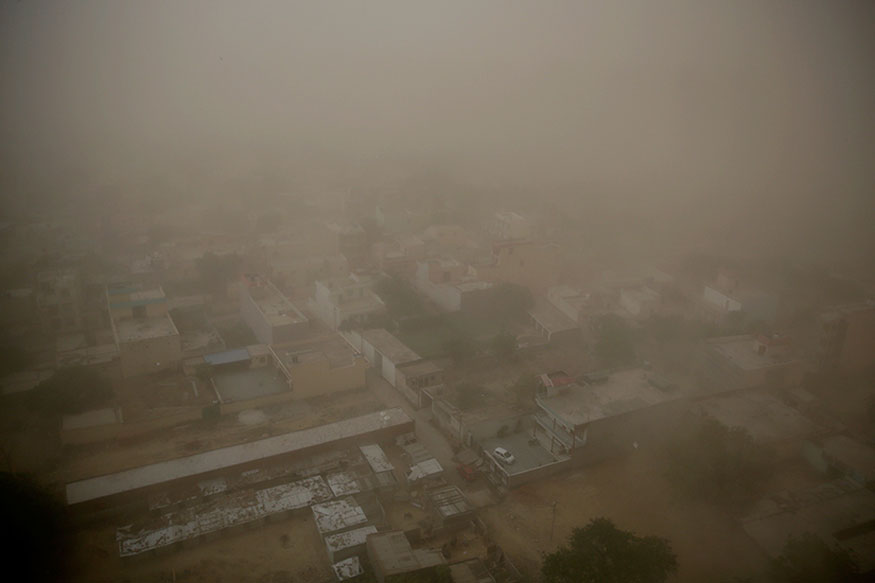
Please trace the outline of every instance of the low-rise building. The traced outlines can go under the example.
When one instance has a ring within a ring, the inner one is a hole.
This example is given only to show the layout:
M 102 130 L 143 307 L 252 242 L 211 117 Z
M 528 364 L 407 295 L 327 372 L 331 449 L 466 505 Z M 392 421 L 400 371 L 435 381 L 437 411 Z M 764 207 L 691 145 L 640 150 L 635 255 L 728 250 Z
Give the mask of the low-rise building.
M 404 533 L 400 531 L 383 532 L 367 536 L 367 553 L 376 578 L 379 583 L 391 583 L 394 576 L 426 572 L 447 565 L 439 550 L 413 549 Z
M 252 330 L 259 342 L 266 344 L 289 342 L 306 337 L 310 328 L 309 321 L 305 315 L 268 280 L 257 274 L 244 274 L 241 279 L 240 306 L 242 318 Z
M 146 289 L 136 286 L 120 285 L 108 287 L 106 293 L 108 311 L 116 345 L 118 349 L 122 374 L 125 378 L 147 374 L 178 369 L 182 360 L 182 350 L 180 334 L 169 314 L 166 298 L 161 287 Z
M 554 243 L 539 243 L 529 240 L 510 240 L 493 243 L 492 256 L 488 262 L 473 266 L 474 276 L 484 281 L 494 283 L 514 283 L 529 288 L 533 294 L 542 294 L 559 283 L 561 252 L 560 247 Z
M 535 230 L 531 221 L 526 217 L 518 213 L 511 211 L 502 210 L 494 213 L 491 219 L 486 226 L 486 230 L 487 234 L 496 239 L 503 240 L 511 240 L 532 239 L 535 235 Z
M 443 385 L 443 370 L 433 363 L 425 360 L 390 333 L 383 329 L 372 329 L 361 333 L 362 352 L 384 379 L 403 394 L 417 407 L 429 406 L 431 402 L 431 393 Z
M 527 312 L 531 323 L 538 335 L 548 342 L 574 340 L 580 337 L 580 328 L 577 323 L 549 302 L 541 298 L 537 298 L 533 307 Z
M 791 340 L 787 337 L 778 335 L 740 335 L 706 340 L 699 368 L 699 381 L 703 391 L 715 393 L 760 387 L 775 388 L 773 389 L 793 387 L 801 382 L 803 373 L 803 363 L 794 356 Z
M 345 278 L 316 281 L 315 292 L 312 304 L 313 309 L 327 326 L 333 330 L 338 330 L 342 328 L 362 326 L 366 324 L 368 320 L 385 313 L 386 308 L 384 302 L 372 291 L 375 281 L 372 277 L 365 275 L 352 274 Z
M 474 312 L 486 309 L 492 300 L 493 284 L 475 278 L 470 275 L 468 267 L 454 259 L 442 258 L 433 258 L 417 263 L 415 280 L 414 281 L 416 289 L 445 311 L 459 311 Z
M 289 381 L 291 389 L 296 399 L 320 396 L 359 388 L 365 386 L 365 375 L 368 363 L 362 354 L 354 351 L 350 347 L 340 336 L 332 336 L 302 343 L 270 347 L 271 351 L 279 368 L 283 371 Z
M 686 406 L 686 400 L 678 389 L 654 379 L 645 370 L 634 369 L 615 372 L 592 384 L 581 385 L 575 383 L 544 389 L 535 398 L 539 409 L 534 416 L 536 422 L 535 433 L 552 453 L 570 455 L 575 462 L 587 463 L 634 450 L 635 444 L 656 438 L 677 421 Z

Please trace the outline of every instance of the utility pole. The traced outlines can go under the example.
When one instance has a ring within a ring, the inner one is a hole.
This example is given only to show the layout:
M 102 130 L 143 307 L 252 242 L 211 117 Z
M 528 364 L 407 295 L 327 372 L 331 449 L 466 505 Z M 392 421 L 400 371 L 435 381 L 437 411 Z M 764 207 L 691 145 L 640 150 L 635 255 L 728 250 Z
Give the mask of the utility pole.
M 550 541 L 552 544 L 553 538 L 555 524 L 555 521 L 557 501 L 553 501 L 552 505 L 552 518 L 551 522 Z

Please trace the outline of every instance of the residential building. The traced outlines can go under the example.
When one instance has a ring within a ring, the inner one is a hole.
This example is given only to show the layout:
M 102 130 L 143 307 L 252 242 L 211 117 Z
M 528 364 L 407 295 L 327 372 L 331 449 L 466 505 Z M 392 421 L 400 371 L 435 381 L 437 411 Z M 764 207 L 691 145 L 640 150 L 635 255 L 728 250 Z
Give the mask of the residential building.
M 561 271 L 560 247 L 553 243 L 542 244 L 527 240 L 508 240 L 494 243 L 490 261 L 473 266 L 474 273 L 478 279 L 494 283 L 514 283 L 529 288 L 533 294 L 544 294 L 550 288 L 558 284 Z
M 240 306 L 242 318 L 252 330 L 259 342 L 266 344 L 289 342 L 306 337 L 310 328 L 309 321 L 305 315 L 268 280 L 257 274 L 244 274 L 241 279 Z
M 443 385 L 443 370 L 432 362 L 425 360 L 384 329 L 374 329 L 361 332 L 361 344 L 364 355 L 385 380 L 398 390 L 412 403 L 417 407 L 430 406 L 433 393 Z
M 462 311 L 473 312 L 486 309 L 492 301 L 493 284 L 475 278 L 470 276 L 468 267 L 454 259 L 442 258 L 432 258 L 418 263 L 416 267 L 416 276 L 414 281 L 416 289 L 445 311 Z
M 778 297 L 772 293 L 742 285 L 736 277 L 728 272 L 722 271 L 715 282 L 704 286 L 701 304 L 703 317 L 708 321 L 719 323 L 725 322 L 727 318 L 743 319 L 749 322 L 774 322 L 777 316 L 779 304 Z
M 182 350 L 180 334 L 168 312 L 167 301 L 162 288 L 143 289 L 138 286 L 119 285 L 107 287 L 106 294 L 108 311 L 116 345 L 118 349 L 122 374 L 125 378 L 158 372 L 178 369 L 182 360 Z
M 709 339 L 705 341 L 699 370 L 699 381 L 703 391 L 714 393 L 762 387 L 775 389 L 793 387 L 801 382 L 803 374 L 803 362 L 794 356 L 791 338 L 774 334 L 772 335 L 741 335 Z
M 486 230 L 489 235 L 495 239 L 504 240 L 510 240 L 533 239 L 535 235 L 533 224 L 529 219 L 515 212 L 502 210 L 495 212 L 490 221 L 487 223 Z
M 365 373 L 369 364 L 362 354 L 353 350 L 340 336 L 333 335 L 329 337 L 290 345 L 275 345 L 270 348 L 278 367 L 282 370 L 289 382 L 294 398 L 298 399 L 315 397 L 365 387 Z
M 385 313 L 385 303 L 372 291 L 375 281 L 372 277 L 353 273 L 347 277 L 338 279 L 320 280 L 316 282 L 312 308 L 326 325 L 334 331 L 344 327 L 364 326 L 368 320 Z
M 875 366 L 875 301 L 871 301 L 834 307 L 820 316 L 819 342 L 817 356 L 819 368 L 824 371 L 836 371 L 844 373 L 860 372 Z
M 367 553 L 376 578 L 379 583 L 391 582 L 393 576 L 425 572 L 446 565 L 445 561 L 439 550 L 413 549 L 403 531 L 392 531 L 383 533 L 372 534 L 367 537 Z
M 638 288 L 625 288 L 621 289 L 619 297 L 619 303 L 628 315 L 635 319 L 642 320 L 649 318 L 660 313 L 662 306 L 662 298 L 659 292 L 647 286 Z
M 580 337 L 580 328 L 577 323 L 549 302 L 542 298 L 537 298 L 533 307 L 528 312 L 531 324 L 542 338 L 548 342 L 574 340 Z
M 676 421 L 686 407 L 686 400 L 678 389 L 659 381 L 644 370 L 633 369 L 613 373 L 592 384 L 581 385 L 576 383 L 542 389 L 536 397 L 536 403 L 539 409 L 534 416 L 536 435 L 551 453 L 570 455 L 574 463 L 588 463 L 634 450 L 636 444 L 655 439 Z
M 582 323 L 588 308 L 592 305 L 593 301 L 591 294 L 585 293 L 578 289 L 565 285 L 560 285 L 549 288 L 546 295 L 546 300 L 573 322 L 578 325 Z

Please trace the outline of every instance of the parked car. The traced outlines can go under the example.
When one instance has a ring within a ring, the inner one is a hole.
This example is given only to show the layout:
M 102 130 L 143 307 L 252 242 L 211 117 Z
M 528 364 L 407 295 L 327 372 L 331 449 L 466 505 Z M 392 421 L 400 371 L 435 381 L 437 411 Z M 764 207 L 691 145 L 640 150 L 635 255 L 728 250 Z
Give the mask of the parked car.
M 504 463 L 509 465 L 515 463 L 515 458 L 511 452 L 502 447 L 496 447 L 493 452 L 493 455 L 500 461 Z

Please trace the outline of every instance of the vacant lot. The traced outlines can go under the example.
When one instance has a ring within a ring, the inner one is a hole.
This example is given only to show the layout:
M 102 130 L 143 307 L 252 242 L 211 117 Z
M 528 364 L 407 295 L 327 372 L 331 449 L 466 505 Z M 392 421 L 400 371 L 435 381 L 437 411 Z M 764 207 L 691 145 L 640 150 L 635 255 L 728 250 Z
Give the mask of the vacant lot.
M 482 516 L 495 540 L 524 571 L 532 575 L 537 574 L 542 553 L 550 552 L 569 536 L 573 528 L 584 525 L 591 519 L 602 516 L 612 519 L 619 527 L 640 533 L 668 537 L 678 557 L 680 569 L 675 581 L 693 582 L 730 580 L 732 576 L 753 576 L 763 572 L 767 559 L 730 515 L 718 509 L 678 498 L 663 477 L 659 457 L 642 449 L 634 456 L 565 474 L 511 491 L 502 503 L 483 511 Z M 552 505 L 556 501 L 555 524 L 551 541 Z

